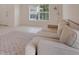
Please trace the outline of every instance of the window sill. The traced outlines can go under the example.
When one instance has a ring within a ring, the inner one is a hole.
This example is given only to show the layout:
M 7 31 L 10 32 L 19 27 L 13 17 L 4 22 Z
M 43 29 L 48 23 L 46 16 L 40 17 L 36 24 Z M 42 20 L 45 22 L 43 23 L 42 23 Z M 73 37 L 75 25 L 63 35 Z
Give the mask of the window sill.
M 31 21 L 35 21 L 33 22 L 38 21 L 50 21 L 48 20 L 28 20 Z

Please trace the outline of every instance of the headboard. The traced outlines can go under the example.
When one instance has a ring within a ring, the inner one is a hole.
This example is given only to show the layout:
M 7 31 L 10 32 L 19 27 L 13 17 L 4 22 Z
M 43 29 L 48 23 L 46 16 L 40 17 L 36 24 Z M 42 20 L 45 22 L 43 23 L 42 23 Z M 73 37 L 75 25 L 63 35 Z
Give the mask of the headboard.
M 79 23 L 76 22 L 72 20 L 68 19 L 69 26 L 78 30 L 79 30 Z

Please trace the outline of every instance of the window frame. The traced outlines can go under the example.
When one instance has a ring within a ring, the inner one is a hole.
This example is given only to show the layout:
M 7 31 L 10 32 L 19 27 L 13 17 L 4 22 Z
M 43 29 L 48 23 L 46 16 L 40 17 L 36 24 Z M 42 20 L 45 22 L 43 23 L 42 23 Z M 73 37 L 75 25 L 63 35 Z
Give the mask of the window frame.
M 40 14 L 38 15 L 38 19 L 39 20 L 35 19 L 30 18 L 30 16 L 32 12 L 30 12 L 31 6 L 33 8 L 31 5 L 29 8 L 29 21 L 48 21 L 50 18 L 50 5 L 48 3 L 49 7 L 48 6 L 49 10 L 48 12 L 38 12 L 41 13 L 48 13 L 48 19 L 46 20 L 47 19 L 43 20 L 45 19 L 40 19 Z M 40 3 L 39 7 L 41 5 Z M 39 11 L 41 9 L 40 7 Z

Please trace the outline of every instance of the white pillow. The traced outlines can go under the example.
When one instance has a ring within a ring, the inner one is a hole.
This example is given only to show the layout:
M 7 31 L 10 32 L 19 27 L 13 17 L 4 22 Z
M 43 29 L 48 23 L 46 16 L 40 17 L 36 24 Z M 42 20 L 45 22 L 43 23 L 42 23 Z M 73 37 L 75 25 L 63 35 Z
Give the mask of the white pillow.
M 40 39 L 35 39 L 31 40 L 28 44 L 25 49 L 25 54 L 28 55 L 35 55 L 36 53 L 36 48 L 38 44 L 39 40 Z
M 71 29 L 73 28 L 71 28 L 66 25 L 63 27 L 62 33 L 60 37 L 60 41 L 70 46 L 72 46 L 75 41 L 77 37 L 77 36 L 76 32 Z
M 36 47 L 35 46 L 32 42 L 28 44 L 25 49 L 25 54 L 28 55 L 35 55 L 36 51 Z

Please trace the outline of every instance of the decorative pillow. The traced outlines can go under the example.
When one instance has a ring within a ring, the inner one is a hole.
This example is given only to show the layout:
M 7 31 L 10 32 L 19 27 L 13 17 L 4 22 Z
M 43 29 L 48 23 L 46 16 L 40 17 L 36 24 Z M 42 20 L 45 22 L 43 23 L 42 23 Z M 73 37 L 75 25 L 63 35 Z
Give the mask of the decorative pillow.
M 65 25 L 68 23 L 64 22 L 60 22 L 58 25 L 58 30 L 57 31 L 58 37 L 60 37 L 62 32 L 62 30 L 64 26 Z
M 63 27 L 63 29 L 60 37 L 60 41 L 70 46 L 72 46 L 75 41 L 77 37 L 77 35 L 75 31 L 71 28 L 66 25 Z

